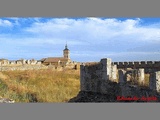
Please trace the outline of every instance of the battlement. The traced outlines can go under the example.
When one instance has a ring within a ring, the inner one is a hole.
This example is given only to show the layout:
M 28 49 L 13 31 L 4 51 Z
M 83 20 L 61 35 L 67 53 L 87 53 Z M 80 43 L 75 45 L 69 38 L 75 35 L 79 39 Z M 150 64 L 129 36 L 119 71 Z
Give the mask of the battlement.
M 82 65 L 87 66 L 97 65 L 101 62 L 84 62 L 86 63 L 82 63 Z
M 0 59 L 0 71 L 18 70 L 31 70 L 46 69 L 60 70 L 67 69 L 79 69 L 80 63 L 78 63 L 74 61 L 73 62 L 71 61 L 66 63 L 66 64 L 64 67 L 62 64 L 58 64 L 58 63 L 57 61 L 57 65 L 52 64 L 46 65 L 41 62 L 43 61 L 38 60 L 30 59 L 32 60 L 27 60 L 23 59 L 19 60 L 12 60 L 12 61 L 5 59 Z
M 41 61 L 33 60 L 35 59 L 29 60 L 22 59 L 20 60 L 12 60 L 12 61 L 5 59 L 1 59 L 0 62 L 0 66 L 9 66 L 16 65 L 14 66 L 21 65 L 26 65 L 24 64 L 33 65 L 40 65 L 41 63 Z
M 118 66 L 116 67 L 120 69 L 121 68 L 125 69 L 123 68 L 135 68 L 139 69 L 137 68 L 151 69 L 160 70 L 160 61 L 136 61 L 132 62 L 115 62 L 111 63 Z
M 121 89 L 122 95 L 129 95 L 129 94 L 126 89 L 128 89 L 127 86 L 131 81 L 135 83 L 143 86 L 145 83 L 145 71 L 149 69 L 153 70 L 151 71 L 149 71 L 150 77 L 149 85 L 148 87 L 153 90 L 160 92 L 160 85 L 159 87 L 160 81 L 160 71 L 157 70 L 160 68 L 160 61 L 147 61 L 123 62 L 112 62 L 110 58 L 104 58 L 99 61 L 101 62 L 89 62 L 81 64 L 80 69 L 80 85 L 81 91 L 86 91 L 97 92 L 105 94 L 107 94 L 109 88 L 110 90 L 111 88 L 110 83 L 115 83 L 116 81 L 119 85 Z

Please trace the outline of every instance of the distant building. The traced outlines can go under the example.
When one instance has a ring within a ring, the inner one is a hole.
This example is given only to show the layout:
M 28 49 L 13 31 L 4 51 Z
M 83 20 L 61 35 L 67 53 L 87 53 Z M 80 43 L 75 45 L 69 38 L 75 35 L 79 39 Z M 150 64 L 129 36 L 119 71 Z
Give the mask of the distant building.
M 55 69 L 59 70 L 64 68 L 67 69 L 79 69 L 80 67 L 80 63 L 78 63 L 74 61 L 73 62 L 70 58 L 70 49 L 69 51 L 68 47 L 66 43 L 64 50 L 63 51 L 63 57 L 52 57 L 44 58 L 40 60 L 38 60 L 38 61 L 34 59 L 28 60 L 23 59 L 15 60 L 10 60 L 10 61 L 6 59 L 0 59 L 0 67 L 4 67 L 5 70 L 7 65 L 7 67 L 21 66 L 20 67 L 22 66 L 27 68 L 25 69 L 28 69 L 28 66 L 32 65 L 32 69 L 35 65 L 35 67 L 38 65 L 42 66 L 40 67 L 45 67 L 51 69 Z
M 63 57 L 52 57 L 44 58 L 40 60 L 42 63 L 42 64 L 47 65 L 52 65 L 56 67 L 60 66 L 63 67 L 68 66 L 66 65 L 72 64 L 72 62 L 70 58 L 70 49 L 69 51 L 68 47 L 66 43 L 65 48 L 63 51 Z

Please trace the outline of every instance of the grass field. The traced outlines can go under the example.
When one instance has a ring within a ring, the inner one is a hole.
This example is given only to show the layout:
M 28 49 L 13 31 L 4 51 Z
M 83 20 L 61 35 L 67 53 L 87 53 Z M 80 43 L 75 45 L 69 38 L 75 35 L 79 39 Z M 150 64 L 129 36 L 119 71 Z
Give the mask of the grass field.
M 80 75 L 79 71 L 73 70 L 58 71 L 48 70 L 28 70 L 26 71 L 8 71 L 0 72 L 0 96 L 7 98 L 11 98 L 17 102 L 66 102 L 77 95 L 80 89 Z
M 58 71 L 54 71 L 50 69 L 46 70 L 36 70 L 16 71 L 6 71 L 0 72 L 0 96 L 4 97 L 5 98 L 10 98 L 16 101 L 17 102 L 68 102 L 71 98 L 76 97 L 80 90 L 80 71 L 78 70 L 70 70 Z M 149 86 L 149 74 L 145 74 L 145 86 Z

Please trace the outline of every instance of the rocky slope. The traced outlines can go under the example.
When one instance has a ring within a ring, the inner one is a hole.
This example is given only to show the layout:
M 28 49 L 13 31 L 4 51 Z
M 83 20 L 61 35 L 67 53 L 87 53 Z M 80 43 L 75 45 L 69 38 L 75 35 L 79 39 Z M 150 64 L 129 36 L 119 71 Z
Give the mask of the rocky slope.
M 104 94 L 92 92 L 80 91 L 78 95 L 77 96 L 73 98 L 68 101 L 69 103 L 72 102 L 96 102 L 94 103 L 101 102 L 160 102 L 160 93 L 158 93 L 146 87 L 139 87 L 135 85 L 132 85 L 126 84 L 122 86 L 119 86 L 121 85 L 115 83 L 111 83 L 110 86 L 107 91 L 107 94 Z

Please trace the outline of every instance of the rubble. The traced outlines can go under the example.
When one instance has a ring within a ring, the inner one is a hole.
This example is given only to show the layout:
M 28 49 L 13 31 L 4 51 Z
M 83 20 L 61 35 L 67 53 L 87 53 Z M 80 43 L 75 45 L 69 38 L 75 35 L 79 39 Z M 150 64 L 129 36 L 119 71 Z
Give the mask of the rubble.
M 15 103 L 15 101 L 11 99 L 7 98 L 2 98 L 0 95 L 0 103 Z
M 73 98 L 68 101 L 69 103 L 76 102 L 92 102 L 96 103 L 101 102 L 160 102 L 160 95 L 159 93 L 148 88 L 142 87 L 138 87 L 135 85 L 130 85 L 125 84 L 125 87 L 121 87 L 119 83 L 110 83 L 110 84 L 107 88 L 107 93 L 105 94 L 100 93 L 96 92 L 80 91 L 78 95 L 77 96 Z M 118 97 L 123 98 L 123 100 L 119 100 Z M 122 93 L 123 89 L 125 92 L 124 91 L 122 95 Z

